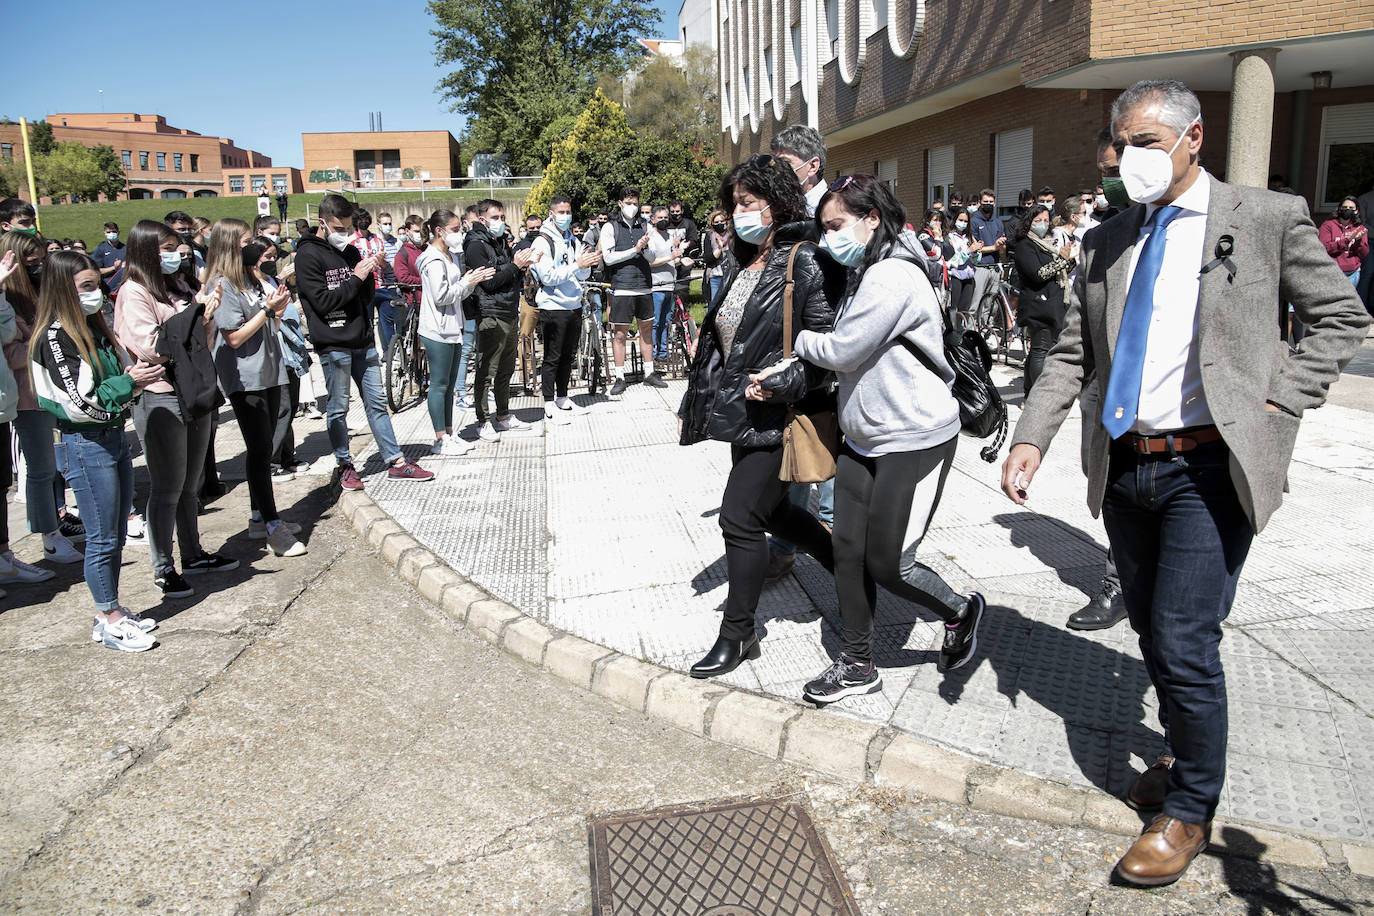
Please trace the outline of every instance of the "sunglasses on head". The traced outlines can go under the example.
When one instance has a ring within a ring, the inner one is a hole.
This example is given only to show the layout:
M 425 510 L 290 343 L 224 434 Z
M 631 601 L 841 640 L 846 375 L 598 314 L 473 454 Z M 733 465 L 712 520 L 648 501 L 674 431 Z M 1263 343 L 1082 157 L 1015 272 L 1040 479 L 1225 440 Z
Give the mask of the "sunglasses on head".
M 843 175 L 837 177 L 834 183 L 829 186 L 830 192 L 840 192 L 854 180 L 854 176 L 850 175 Z

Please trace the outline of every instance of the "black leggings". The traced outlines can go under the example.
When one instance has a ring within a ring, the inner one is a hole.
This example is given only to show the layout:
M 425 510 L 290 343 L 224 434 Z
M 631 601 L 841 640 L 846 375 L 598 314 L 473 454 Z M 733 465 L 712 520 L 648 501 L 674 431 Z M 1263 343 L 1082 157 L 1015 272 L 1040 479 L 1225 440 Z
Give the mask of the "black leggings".
M 744 639 L 753 635 L 755 613 L 764 582 L 769 556 L 766 533 L 781 537 L 813 557 L 829 570 L 835 569 L 830 532 L 809 512 L 788 500 L 789 484 L 779 479 L 782 457 L 782 445 L 769 448 L 746 448 L 732 444 L 732 467 L 722 499 L 719 522 L 724 536 L 729 589 L 720 634 L 731 639 Z
M 842 621 L 844 652 L 859 662 L 871 661 L 876 585 L 927 608 L 945 621 L 951 621 L 963 611 L 968 600 L 954 592 L 935 571 L 917 561 L 916 553 L 937 508 L 957 444 L 957 435 L 944 444 L 923 450 L 864 457 L 845 447 L 838 456 L 834 508 L 834 555 L 836 586 Z
M 567 396 L 570 379 L 580 337 L 582 313 L 577 310 L 561 310 L 540 309 L 539 321 L 543 339 L 543 358 L 541 368 L 541 384 L 543 399 L 547 401 Z
M 245 442 L 246 460 L 246 474 L 251 507 L 259 512 L 266 523 L 278 520 L 271 478 L 271 462 L 273 450 L 273 437 L 280 407 L 283 386 L 275 386 L 264 390 L 237 392 L 230 395 L 231 405 Z
M 1029 349 L 1023 374 L 1023 393 L 1028 395 L 1042 370 L 1047 356 L 1057 340 L 1059 328 L 1055 326 L 1027 320 L 1025 325 L 1029 335 Z

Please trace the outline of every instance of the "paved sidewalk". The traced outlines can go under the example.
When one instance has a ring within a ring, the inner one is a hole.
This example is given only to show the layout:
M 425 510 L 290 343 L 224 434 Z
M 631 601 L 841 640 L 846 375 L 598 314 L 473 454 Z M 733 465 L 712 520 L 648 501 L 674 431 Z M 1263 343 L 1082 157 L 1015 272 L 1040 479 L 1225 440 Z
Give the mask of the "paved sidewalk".
M 425 486 L 386 481 L 374 451 L 363 466 L 368 492 L 394 519 L 459 572 L 539 620 L 621 652 L 683 671 L 713 642 L 727 586 L 717 512 L 729 463 L 728 447 L 718 443 L 679 448 L 674 413 L 683 388 L 680 381 L 661 393 L 636 384 L 620 402 L 576 397 L 592 411 L 569 426 L 544 427 L 538 399 L 517 399 L 516 413 L 536 426 L 460 458 L 430 459 L 428 416 L 421 404 L 394 417 L 399 440 L 439 476 Z M 1128 626 L 1098 633 L 1068 632 L 1062 622 L 1099 586 L 1106 538 L 1084 505 L 1077 416 L 1067 421 L 1025 507 L 1016 507 L 999 493 L 997 467 L 980 462 L 974 442 L 964 439 L 921 558 L 942 572 L 955 589 L 984 591 L 990 604 L 975 662 L 945 678 L 934 671 L 939 632 L 934 618 L 884 593 L 879 602 L 876 650 L 885 690 L 829 707 L 837 713 L 892 726 L 919 738 L 1042 777 L 1119 794 L 1160 748 L 1157 705 Z M 1374 788 L 1369 761 L 1374 734 L 1374 583 L 1366 571 L 1374 536 L 1364 518 L 1374 501 L 1371 379 L 1352 374 L 1333 389 L 1332 403 L 1304 419 L 1286 502 L 1252 550 L 1222 646 L 1231 700 L 1231 751 L 1220 815 L 1328 838 L 1362 841 L 1374 839 Z M 764 592 L 757 616 L 764 633 L 763 656 L 723 680 L 727 683 L 792 702 L 839 649 L 837 608 L 831 578 L 803 557 L 792 575 Z M 1005 391 L 1020 390 L 1019 372 L 997 369 Z M 1351 370 L 1374 373 L 1368 347 Z

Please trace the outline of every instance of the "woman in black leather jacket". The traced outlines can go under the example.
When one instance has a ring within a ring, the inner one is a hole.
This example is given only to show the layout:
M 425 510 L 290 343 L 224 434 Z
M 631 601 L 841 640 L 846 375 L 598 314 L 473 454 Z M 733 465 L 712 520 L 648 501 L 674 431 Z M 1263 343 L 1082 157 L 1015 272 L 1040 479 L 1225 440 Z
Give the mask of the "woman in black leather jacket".
M 1070 272 L 1074 267 L 1071 244 L 1059 246 L 1054 243 L 1050 209 L 1043 205 L 1036 205 L 1020 218 L 1013 233 L 1012 248 L 1014 260 L 1021 279 L 1021 291 L 1017 313 L 1018 322 L 1029 332 L 1029 350 L 1023 374 L 1023 391 L 1028 396 L 1043 367 L 1046 358 L 1062 331 L 1066 315 Z
M 702 678 L 725 674 L 760 654 L 753 621 L 768 561 L 767 533 L 779 535 L 833 570 L 830 533 L 814 516 L 788 501 L 788 484 L 778 478 L 782 459 L 782 434 L 789 406 L 808 397 L 826 397 L 832 384 L 829 374 L 798 361 L 768 379 L 769 401 L 746 400 L 750 372 L 779 363 L 782 353 L 783 295 L 789 257 L 799 243 L 817 241 L 816 223 L 806 217 L 805 198 L 793 171 L 784 163 L 765 154 L 734 167 L 721 186 L 720 206 L 733 214 L 735 264 L 731 264 L 722 289 L 706 315 L 679 414 L 683 446 L 710 438 L 731 443 L 732 467 L 722 499 L 720 521 L 725 543 L 729 587 L 723 622 L 715 645 L 691 670 L 692 676 Z M 833 305 L 843 293 L 845 271 L 810 243 L 798 250 L 793 269 L 793 335 L 803 329 L 828 332 L 834 321 Z

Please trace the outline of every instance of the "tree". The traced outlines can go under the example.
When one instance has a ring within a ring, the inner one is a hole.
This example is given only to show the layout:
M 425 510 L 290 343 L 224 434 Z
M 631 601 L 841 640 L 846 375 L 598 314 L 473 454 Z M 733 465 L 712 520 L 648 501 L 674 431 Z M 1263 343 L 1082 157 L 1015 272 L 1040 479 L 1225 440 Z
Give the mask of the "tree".
M 123 188 L 123 171 L 118 158 L 110 147 L 105 146 L 92 149 L 75 142 L 59 142 L 45 156 L 34 155 L 35 178 L 41 193 L 56 200 L 68 197 L 78 197 L 85 200 L 95 200 L 102 193 L 112 198 Z
M 472 3 L 467 0 L 430 0 L 428 10 L 435 17 L 436 62 L 451 69 L 436 87 L 455 110 L 472 118 L 468 138 L 490 152 L 504 153 L 516 171 L 533 172 L 548 163 L 557 127 L 567 128 L 589 96 L 596 74 L 622 71 L 643 52 L 634 37 L 656 28 L 658 13 L 648 0 L 497 0 L 493 3 Z
M 569 196 L 575 212 L 585 214 L 599 208 L 614 208 L 623 185 L 639 186 L 644 201 L 664 203 L 681 197 L 691 213 L 701 213 L 713 203 L 725 169 L 709 163 L 683 139 L 666 140 L 637 136 L 628 123 L 624 110 L 598 89 L 565 139 L 554 145 L 553 156 L 540 182 L 532 190 L 524 206 L 527 213 L 544 214 L 554 193 Z
M 638 134 L 665 140 L 683 139 L 699 148 L 713 147 L 720 130 L 719 96 L 714 52 L 706 44 L 691 47 L 679 60 L 660 55 L 651 60 L 629 80 L 626 107 L 630 125 Z

